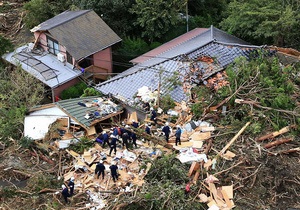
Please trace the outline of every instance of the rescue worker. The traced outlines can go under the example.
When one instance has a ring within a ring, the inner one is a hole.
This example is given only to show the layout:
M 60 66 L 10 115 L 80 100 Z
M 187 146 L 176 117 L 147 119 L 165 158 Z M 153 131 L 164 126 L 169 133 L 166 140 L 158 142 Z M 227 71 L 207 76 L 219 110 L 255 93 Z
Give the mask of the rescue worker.
M 133 118 L 132 123 L 131 125 L 135 128 L 138 128 L 139 125 L 138 122 L 136 122 Z
M 145 125 L 145 132 L 150 135 L 151 135 L 151 129 L 150 125 L 146 124 Z
M 136 149 L 137 148 L 137 144 L 136 143 L 137 137 L 136 132 L 135 134 L 132 130 L 131 134 L 132 144 L 135 145 Z
M 181 136 L 181 129 L 179 125 L 175 126 L 177 127 L 176 134 L 175 132 L 176 142 L 175 143 L 177 147 L 178 142 L 180 146 L 181 144 L 181 138 L 180 140 Z
M 70 195 L 67 187 L 63 184 L 62 187 L 62 192 L 61 192 L 64 199 L 66 203 L 70 203 L 68 199 L 69 196 L 70 198 Z
M 102 144 L 102 148 L 104 148 L 105 144 L 107 143 L 109 147 L 110 145 L 109 140 L 109 136 L 106 131 L 103 131 L 102 134 L 102 139 L 103 143 Z
M 164 128 L 163 126 L 162 131 L 165 135 L 165 138 L 168 143 L 169 143 L 169 136 L 171 132 L 171 129 L 168 122 L 166 122 Z
M 68 186 L 70 189 L 70 196 L 73 196 L 74 192 L 74 184 L 75 186 L 74 182 L 75 178 L 73 177 L 71 177 L 69 183 L 68 182 Z
M 150 109 L 151 113 L 150 120 L 154 122 L 156 126 L 157 122 L 157 114 L 154 108 L 152 106 Z
M 112 177 L 114 182 L 116 182 L 117 179 L 118 181 L 118 172 L 117 174 L 118 167 L 113 161 L 112 164 L 109 168 L 110 168 Z
M 102 179 L 104 179 L 104 174 L 105 176 L 104 171 L 105 173 L 105 167 L 102 160 L 100 160 L 98 164 L 96 166 L 95 170 L 95 174 L 97 174 L 97 176 L 98 180 L 101 174 L 102 174 Z
M 111 156 L 111 153 L 114 149 L 114 154 L 116 154 L 117 140 L 118 140 L 116 136 L 115 135 L 111 135 L 110 149 L 109 156 Z
M 129 136 L 128 132 L 124 132 L 122 135 L 122 145 L 123 147 L 126 146 L 126 149 L 129 150 L 128 145 Z

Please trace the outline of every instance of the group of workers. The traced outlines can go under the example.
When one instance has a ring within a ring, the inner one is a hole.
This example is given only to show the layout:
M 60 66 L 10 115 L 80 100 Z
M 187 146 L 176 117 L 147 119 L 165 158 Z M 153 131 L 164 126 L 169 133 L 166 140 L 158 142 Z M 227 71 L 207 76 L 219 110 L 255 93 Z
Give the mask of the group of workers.
M 114 150 L 114 154 L 116 154 L 117 143 L 120 137 L 122 140 L 122 146 L 129 150 L 129 141 L 131 141 L 133 145 L 137 148 L 136 139 L 137 141 L 137 136 L 133 129 L 139 128 L 139 123 L 134 120 L 133 119 L 131 124 L 132 128 L 128 125 L 123 124 L 125 127 L 120 127 L 116 126 L 112 128 L 110 132 L 104 131 L 97 137 L 95 141 L 101 144 L 102 147 L 104 148 L 106 144 L 110 147 L 109 157 Z M 68 184 L 68 188 L 64 183 L 62 186 L 62 195 L 66 203 L 69 203 L 68 197 L 73 196 L 74 192 L 74 177 L 71 178 Z M 104 180 L 106 167 L 101 159 L 97 164 L 95 170 L 95 175 L 99 179 L 101 175 L 103 181 Z M 109 168 L 113 180 L 115 183 L 118 178 L 118 165 L 113 161 Z M 162 129 L 163 134 L 164 132 L 165 140 L 169 143 L 170 134 L 172 134 L 172 129 L 169 124 L 169 122 L 166 122 Z M 175 145 L 181 145 L 181 135 L 182 131 L 179 125 L 177 125 L 175 135 L 176 138 Z M 156 111 L 152 108 L 150 108 L 150 120 L 157 126 L 157 115 Z M 151 123 L 145 125 L 145 133 L 152 136 L 151 127 Z
M 98 179 L 99 179 L 101 175 L 102 176 L 102 180 L 104 180 L 105 174 L 105 170 L 106 168 L 103 162 L 103 160 L 100 160 L 99 163 L 97 163 L 95 170 L 95 176 L 96 174 Z M 113 161 L 109 168 L 114 182 L 116 182 L 117 179 L 118 181 L 118 167 L 116 163 L 114 162 Z
M 111 156 L 111 154 L 114 150 L 114 154 L 116 154 L 117 148 L 117 143 L 120 138 L 122 141 L 122 146 L 129 150 L 129 145 L 130 141 L 137 149 L 137 142 L 136 144 L 137 137 L 136 133 L 133 130 L 129 125 L 124 125 L 123 123 L 124 127 L 120 127 L 116 125 L 116 126 L 111 129 L 111 131 L 102 131 L 102 133 L 97 137 L 95 141 L 101 144 L 102 147 L 104 148 L 106 144 L 110 147 L 109 156 Z M 138 128 L 139 124 L 134 120 L 132 120 L 132 122 L 131 126 L 134 128 Z

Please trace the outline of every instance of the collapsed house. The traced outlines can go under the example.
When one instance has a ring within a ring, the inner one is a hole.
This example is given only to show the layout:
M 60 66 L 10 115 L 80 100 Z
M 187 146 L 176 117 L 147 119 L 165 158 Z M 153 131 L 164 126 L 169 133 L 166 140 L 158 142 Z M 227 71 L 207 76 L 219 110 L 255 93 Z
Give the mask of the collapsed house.
M 145 86 L 149 88 L 152 92 L 159 91 L 161 97 L 170 95 L 173 100 L 177 102 L 185 101 L 192 98 L 192 90 L 194 86 L 201 85 L 205 85 L 211 88 L 217 89 L 227 84 L 225 80 L 227 74 L 222 72 L 227 66 L 233 63 L 235 59 L 242 56 L 249 59 L 258 55 L 258 51 L 264 48 L 260 46 L 254 46 L 238 38 L 228 34 L 212 26 L 209 29 L 197 28 L 151 51 L 132 60 L 136 65 L 104 82 L 97 85 L 95 88 L 104 94 L 110 94 L 126 104 L 134 104 L 135 99 L 137 94 L 137 90 Z
M 92 97 L 87 97 L 64 100 L 61 100 L 57 102 L 32 108 L 29 113 L 25 118 L 24 125 L 24 135 L 33 139 L 36 140 L 44 139 L 50 130 L 57 136 L 50 136 L 49 139 L 56 139 L 54 138 L 65 140 L 65 144 L 69 144 L 71 140 L 79 138 L 83 136 L 94 137 L 99 131 L 97 133 L 97 126 L 102 122 L 108 119 L 120 116 L 123 112 L 123 107 L 115 103 L 108 98 L 91 96 Z

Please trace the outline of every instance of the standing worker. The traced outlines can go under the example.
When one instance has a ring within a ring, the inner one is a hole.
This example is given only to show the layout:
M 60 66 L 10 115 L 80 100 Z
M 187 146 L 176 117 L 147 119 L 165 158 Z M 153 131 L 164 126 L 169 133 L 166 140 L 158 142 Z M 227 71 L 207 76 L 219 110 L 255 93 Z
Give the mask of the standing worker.
M 132 144 L 135 145 L 136 149 L 137 148 L 136 139 L 137 141 L 137 136 L 135 132 L 133 130 L 131 133 Z
M 154 122 L 156 126 L 157 122 L 157 114 L 154 108 L 152 106 L 150 109 L 151 113 L 150 120 Z
M 169 136 L 171 132 L 171 129 L 168 122 L 166 122 L 164 127 L 162 128 L 162 132 L 164 132 L 166 141 L 167 141 L 168 144 L 169 142 Z
M 127 131 L 125 131 L 122 135 L 122 146 L 124 147 L 125 144 L 127 150 L 129 150 L 128 145 L 128 141 L 130 136 L 129 135 Z
M 117 174 L 118 167 L 113 161 L 112 164 L 110 167 L 112 177 L 114 182 L 116 182 L 116 181 L 118 178 L 118 172 Z
M 112 151 L 114 150 L 114 154 L 116 154 L 117 141 L 117 137 L 115 135 L 111 135 L 111 139 L 110 148 L 109 156 L 111 156 Z
M 74 192 L 74 182 L 75 178 L 73 177 L 71 177 L 69 183 L 68 182 L 68 186 L 70 189 L 70 196 L 73 196 Z
M 146 124 L 145 125 L 145 132 L 150 135 L 151 135 L 151 129 L 150 125 Z
M 109 147 L 110 145 L 109 140 L 109 136 L 106 131 L 103 131 L 102 133 L 102 137 L 103 143 L 102 144 L 102 148 L 104 148 L 105 144 L 107 143 Z
M 102 179 L 104 179 L 105 166 L 104 165 L 102 160 L 100 160 L 98 164 L 96 166 L 95 170 L 95 174 L 97 174 L 97 178 L 99 179 L 99 178 L 102 173 Z
M 64 199 L 66 203 L 70 203 L 68 199 L 69 196 L 70 198 L 70 195 L 67 187 L 63 184 L 62 187 L 62 192 L 61 192 Z
M 177 127 L 176 134 L 175 132 L 176 139 L 176 143 L 175 143 L 177 147 L 178 142 L 180 146 L 181 144 L 181 138 L 180 140 L 181 136 L 181 129 L 179 125 L 175 126 Z

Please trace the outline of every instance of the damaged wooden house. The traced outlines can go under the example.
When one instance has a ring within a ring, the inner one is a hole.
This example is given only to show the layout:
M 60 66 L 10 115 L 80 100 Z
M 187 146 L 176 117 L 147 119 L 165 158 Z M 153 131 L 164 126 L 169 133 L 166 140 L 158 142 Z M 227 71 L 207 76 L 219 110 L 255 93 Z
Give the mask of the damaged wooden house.
M 25 118 L 24 125 L 24 135 L 35 140 L 46 139 L 50 140 L 57 139 L 66 141 L 58 141 L 58 148 L 67 148 L 71 141 L 75 141 L 84 136 L 94 138 L 96 134 L 102 130 L 101 123 L 114 118 L 117 121 L 123 112 L 123 107 L 115 103 L 108 98 L 92 96 L 91 97 L 87 97 L 64 100 L 61 100 L 57 102 L 32 108 L 29 113 Z
M 3 56 L 5 60 L 15 65 L 19 65 L 27 72 L 35 77 L 46 85 L 48 91 L 47 95 L 51 97 L 53 101 L 59 98 L 62 91 L 67 88 L 74 85 L 82 80 L 88 83 L 94 83 L 106 80 L 108 75 L 112 72 L 112 46 L 122 40 L 93 10 L 80 10 L 78 11 L 66 11 L 46 21 L 31 29 L 34 35 L 34 41 L 18 48 L 14 51 Z
M 176 102 L 187 101 L 193 99 L 193 87 L 200 85 L 205 85 L 216 90 L 222 86 L 227 85 L 224 69 L 233 62 L 237 58 L 243 56 L 247 58 L 258 56 L 258 51 L 264 49 L 266 46 L 254 46 L 234 36 L 230 35 L 223 31 L 212 26 L 209 28 L 196 28 L 132 60 L 135 65 L 131 68 L 117 75 L 106 81 L 96 85 L 96 89 L 105 94 L 110 94 L 127 105 L 128 110 L 137 110 L 141 121 L 144 117 L 144 111 L 139 104 L 139 100 L 136 100 L 138 95 L 138 90 L 142 89 L 146 87 L 152 93 L 159 90 L 161 98 L 168 95 Z M 270 55 L 277 50 L 267 48 Z

